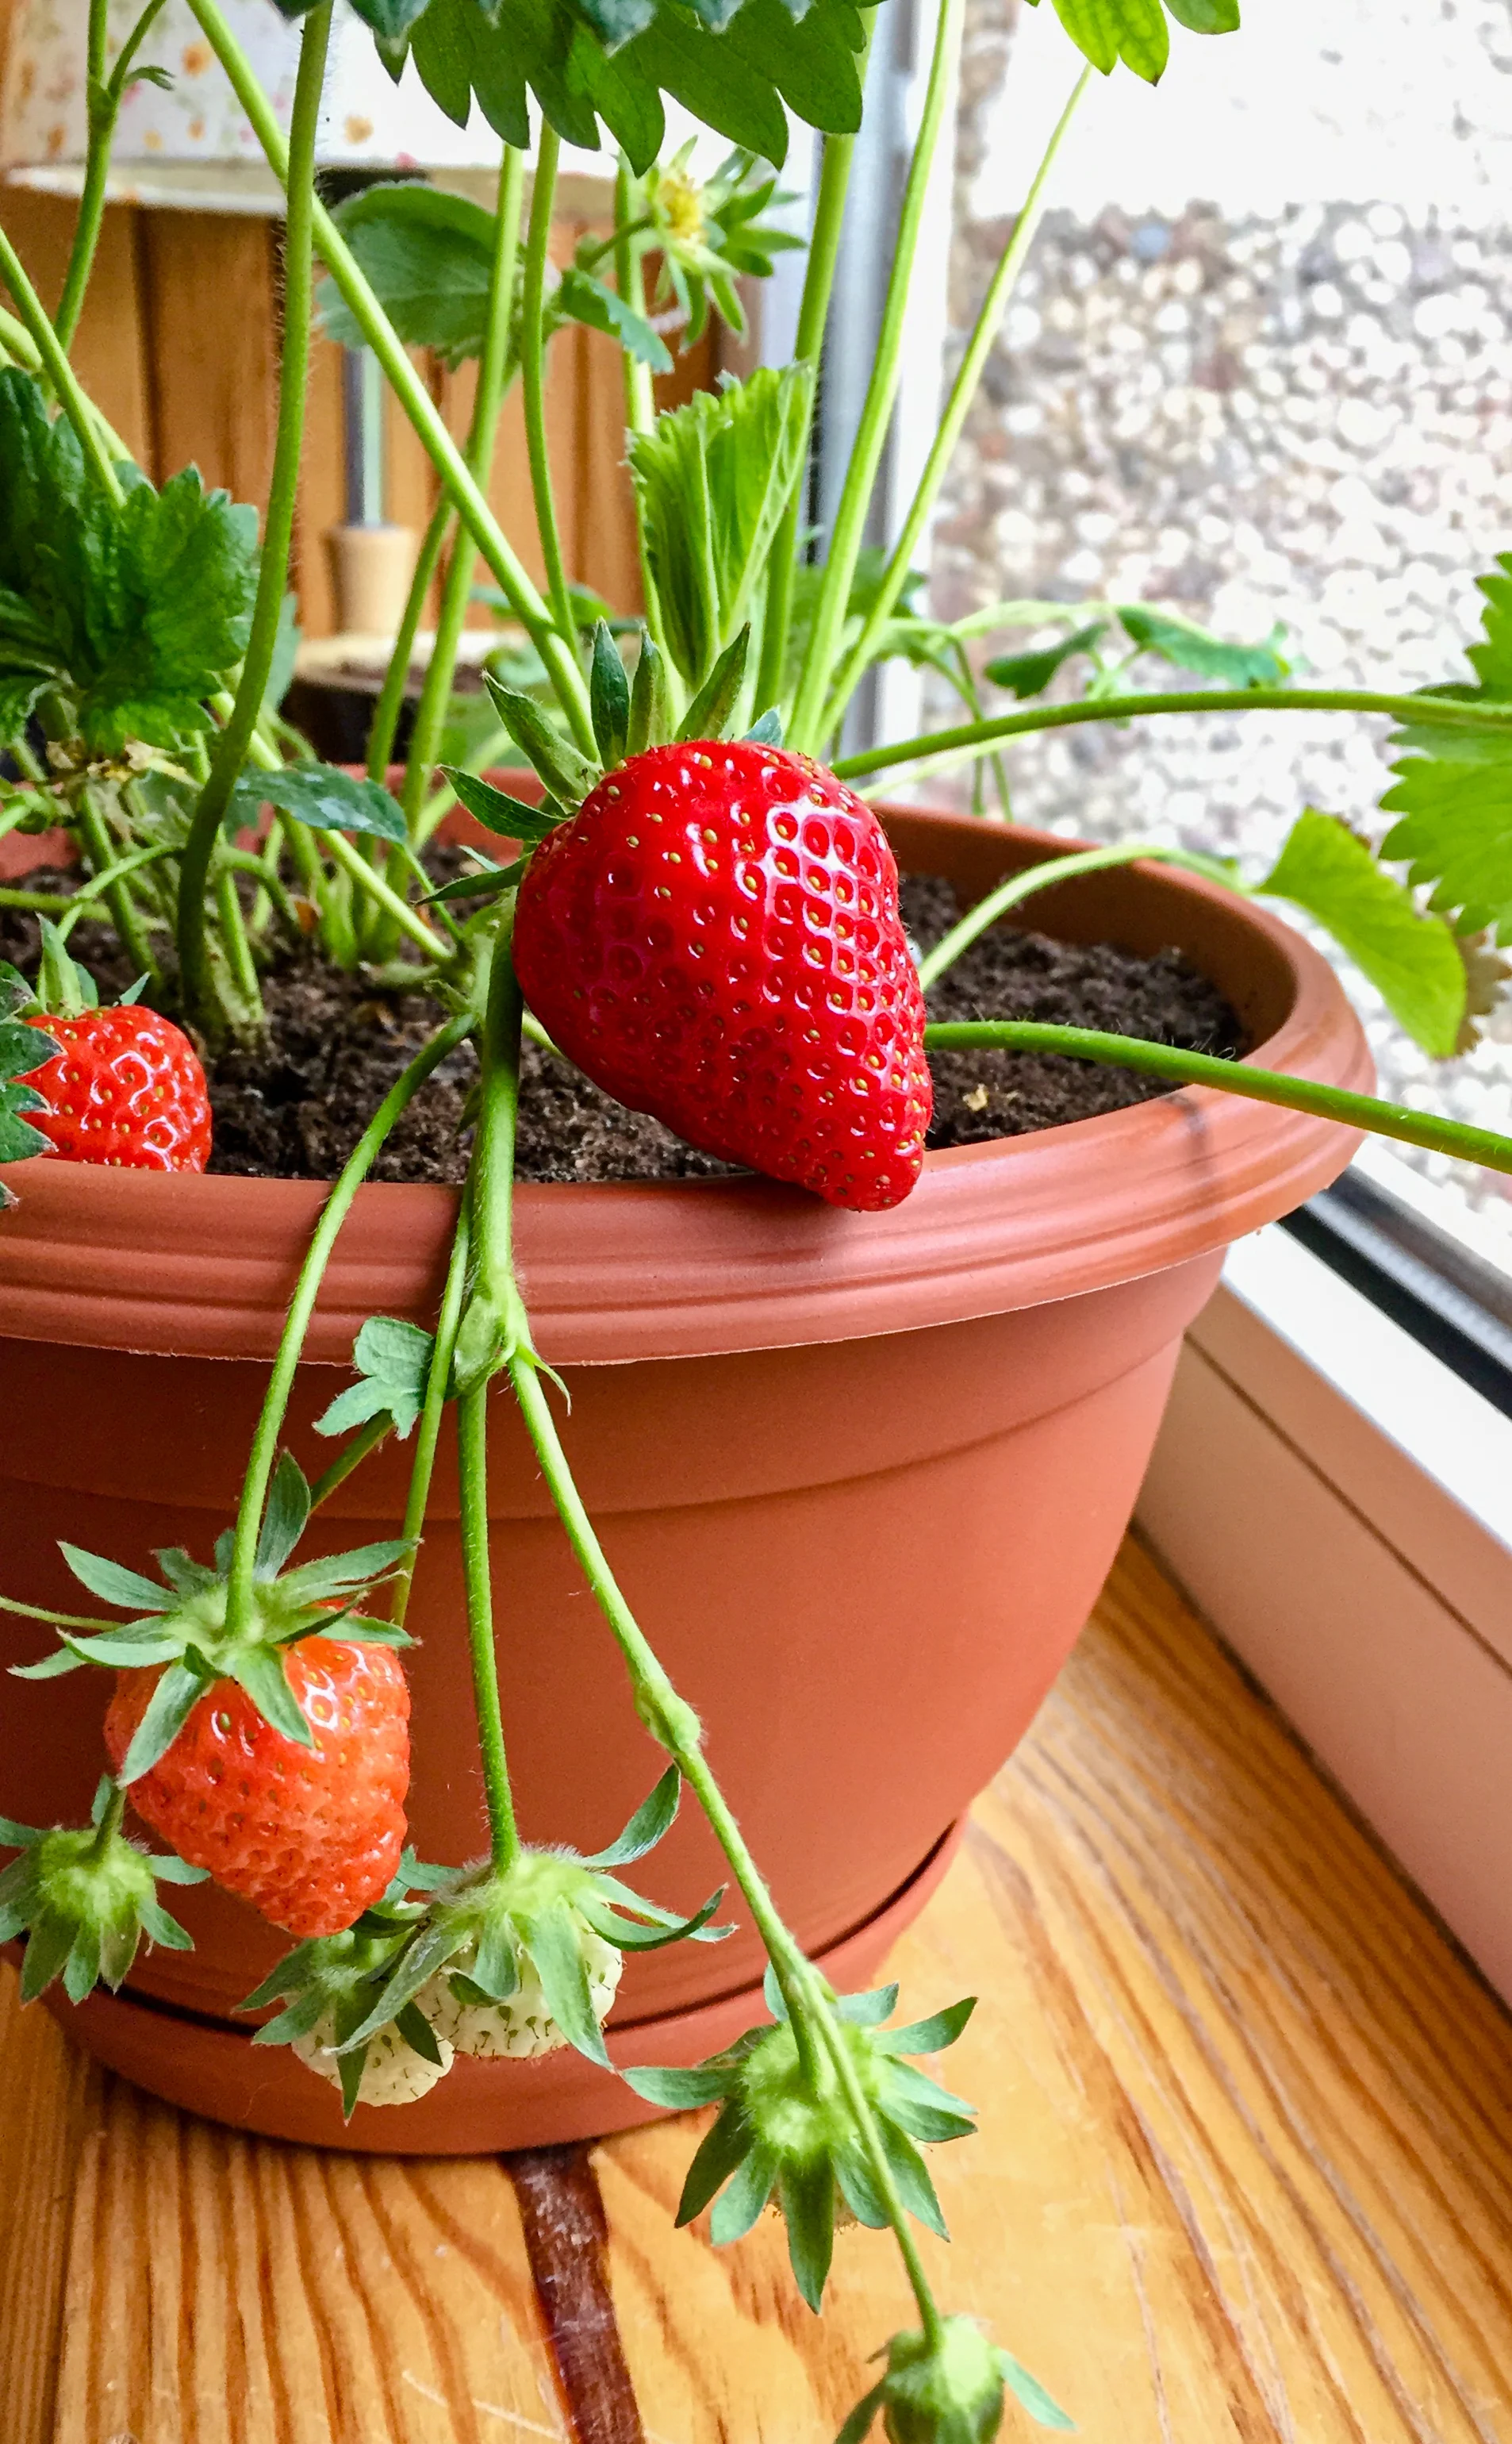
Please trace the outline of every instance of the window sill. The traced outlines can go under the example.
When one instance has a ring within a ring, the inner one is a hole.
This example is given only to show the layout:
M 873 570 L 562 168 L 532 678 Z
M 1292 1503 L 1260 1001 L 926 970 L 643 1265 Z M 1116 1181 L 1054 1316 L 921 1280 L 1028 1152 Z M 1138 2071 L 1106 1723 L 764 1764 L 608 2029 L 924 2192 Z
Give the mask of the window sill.
M 1504 1997 L 1512 1999 L 1512 1898 L 1504 1869 L 1512 1835 L 1512 1423 L 1286 1232 L 1272 1228 L 1233 1250 L 1220 1289 L 1187 1339 L 1167 1418 L 1140 1501 L 1139 1524 L 1167 1565 L 1300 1731 Z

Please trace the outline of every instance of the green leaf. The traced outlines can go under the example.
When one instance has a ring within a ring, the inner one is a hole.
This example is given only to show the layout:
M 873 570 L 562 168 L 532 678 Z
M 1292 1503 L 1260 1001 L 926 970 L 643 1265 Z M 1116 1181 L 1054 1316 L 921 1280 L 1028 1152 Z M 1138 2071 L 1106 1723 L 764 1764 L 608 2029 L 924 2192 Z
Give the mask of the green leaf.
M 531 697 L 502 684 L 491 672 L 484 670 L 485 684 L 507 731 L 537 772 L 548 791 L 564 808 L 575 809 L 600 776 Z
M 1370 847 L 1336 818 L 1308 807 L 1294 825 L 1270 874 L 1256 888 L 1261 895 L 1287 899 L 1320 922 L 1378 990 L 1398 1021 L 1424 1049 L 1442 1059 L 1453 1054 L 1466 1010 L 1466 967 L 1450 927 L 1439 916 L 1421 913 L 1407 887 L 1383 869 Z
M 1009 2353 L 1000 2348 L 995 2353 L 998 2365 L 1005 2382 L 1021 2404 L 1041 2426 L 1060 2432 L 1075 2432 L 1075 2423 L 1057 2404 L 1037 2379 Z
M 283 1662 L 277 1651 L 262 1644 L 234 1650 L 226 1660 L 225 1670 L 251 1701 L 267 1726 L 292 1743 L 309 1749 L 316 1745 L 314 1729 L 299 1705 L 286 1676 Z
M 1458 933 L 1492 932 L 1501 945 L 1512 944 L 1512 723 L 1505 737 L 1430 729 L 1425 720 L 1397 739 L 1412 750 L 1394 766 L 1397 782 L 1381 799 L 1382 809 L 1400 817 L 1380 846 L 1382 858 L 1409 862 L 1409 882 L 1430 889 L 1430 907 L 1450 916 Z
M 544 805 L 532 805 L 462 769 L 443 765 L 439 768 L 464 807 L 490 832 L 524 844 L 536 844 L 547 838 L 563 817 L 565 811 L 552 801 Z
M 386 789 L 371 780 L 355 778 L 336 768 L 313 762 L 285 767 L 277 772 L 248 771 L 236 783 L 229 821 L 234 825 L 253 821 L 266 803 L 311 828 L 364 834 L 401 843 L 409 837 L 402 809 Z
M 289 1452 L 281 1453 L 272 1479 L 267 1507 L 262 1523 L 254 1563 L 254 1577 L 264 1581 L 275 1579 L 290 1558 L 304 1530 L 310 1512 L 310 1489 L 302 1470 Z
M 655 374 L 671 372 L 673 360 L 655 328 L 599 278 L 574 266 L 563 270 L 553 303 L 556 313 L 616 340 L 630 356 L 648 366 Z
M 620 2075 L 636 2093 L 651 2101 L 680 2110 L 699 2107 L 727 2096 L 730 2075 L 729 2068 L 715 2062 L 690 2067 L 649 2065 L 624 2069 Z
M 1049 684 L 1063 663 L 1077 655 L 1090 652 L 1109 624 L 1101 620 L 1087 624 L 1045 648 L 996 657 L 986 664 L 984 675 L 988 680 L 1022 699 L 1040 694 Z
M 718 393 L 699 393 L 687 406 L 659 416 L 650 433 L 633 438 L 630 458 L 643 542 L 660 604 L 670 655 L 690 689 L 700 689 L 745 622 L 775 536 L 802 472 L 813 380 L 812 367 L 796 364 L 781 371 L 766 367 Z
M 578 1928 L 571 1908 L 558 1898 L 525 1918 L 517 1919 L 521 1938 L 535 1966 L 552 2017 L 571 2044 L 587 2058 L 608 2068 L 612 2066 L 592 2002 Z
M 171 1596 L 166 1588 L 114 1562 L 61 1541 L 59 1548 L 71 1572 L 88 1591 L 108 1603 L 139 1616 L 167 1613 L 171 1608 Z
M 116 1775 L 122 1787 L 128 1787 L 153 1768 L 173 1744 L 210 1684 L 185 1661 L 169 1665 L 162 1673 Z
M 386 1414 L 400 1440 L 408 1438 L 426 1402 L 434 1336 L 403 1320 L 377 1316 L 364 1322 L 354 1345 L 353 1362 L 361 1379 L 339 1397 L 316 1422 L 316 1431 L 327 1436 L 341 1434 Z
M 1284 631 L 1278 625 L 1266 641 L 1249 646 L 1228 642 L 1176 615 L 1151 610 L 1147 605 L 1116 605 L 1119 620 L 1133 642 L 1178 668 L 1220 681 L 1234 688 L 1282 685 L 1289 675 L 1289 665 L 1277 650 Z
M 784 742 L 784 728 L 782 713 L 779 708 L 771 708 L 761 715 L 746 734 L 747 742 L 781 748 Z
M 600 759 L 606 772 L 623 762 L 630 719 L 630 687 L 621 657 L 607 622 L 600 620 L 594 630 L 590 680 L 592 720 Z
M 676 1818 L 681 1789 L 681 1776 L 676 1766 L 669 1767 L 646 1799 L 638 1805 L 619 1835 L 604 1848 L 587 1858 L 584 1863 L 602 1868 L 631 1863 L 649 1853 L 663 1839 Z
M 432 349 L 451 368 L 479 355 L 484 343 L 493 262 L 493 216 L 479 204 L 423 184 L 378 184 L 346 200 L 335 213 L 338 227 L 405 344 Z M 320 283 L 318 304 L 327 334 L 349 347 L 362 343 L 362 332 L 328 276 Z
M 744 626 L 716 662 L 709 677 L 692 701 L 676 735 L 680 742 L 719 741 L 725 737 L 743 687 L 750 639 L 749 624 Z

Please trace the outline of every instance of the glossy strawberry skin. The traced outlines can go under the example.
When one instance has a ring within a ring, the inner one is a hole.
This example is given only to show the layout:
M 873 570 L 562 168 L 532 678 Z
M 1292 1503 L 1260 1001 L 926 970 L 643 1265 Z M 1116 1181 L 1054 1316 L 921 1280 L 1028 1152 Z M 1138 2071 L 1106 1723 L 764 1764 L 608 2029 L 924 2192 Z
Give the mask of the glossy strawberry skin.
M 114 1167 L 203 1172 L 211 1154 L 211 1108 L 203 1069 L 189 1038 L 170 1021 L 136 1004 L 87 1010 L 75 1016 L 36 1015 L 29 1022 L 54 1037 L 62 1049 L 28 1078 L 48 1107 L 27 1116 L 63 1159 Z
M 341 1931 L 381 1895 L 396 1871 L 406 1834 L 404 1805 L 409 1780 L 409 1691 L 400 1663 L 386 1646 L 309 1637 L 282 1650 L 289 1684 L 317 1738 L 308 1750 L 269 1728 L 236 1683 L 222 1678 L 209 1689 L 162 1759 L 129 1788 L 135 1811 L 186 1861 L 208 1870 L 216 1882 L 250 1902 L 267 1920 L 302 1939 Z M 159 1675 L 156 1668 L 120 1673 L 104 1721 L 105 1743 L 113 1768 L 119 1768 Z
M 524 993 L 543 1026 L 590 1078 L 627 1105 L 653 1113 L 691 1143 L 857 1211 L 896 1205 L 917 1182 L 931 1107 L 921 989 L 898 916 L 896 861 L 872 811 L 826 769 L 785 751 L 743 741 L 654 748 L 606 776 L 535 854 L 518 894 L 514 955 Z

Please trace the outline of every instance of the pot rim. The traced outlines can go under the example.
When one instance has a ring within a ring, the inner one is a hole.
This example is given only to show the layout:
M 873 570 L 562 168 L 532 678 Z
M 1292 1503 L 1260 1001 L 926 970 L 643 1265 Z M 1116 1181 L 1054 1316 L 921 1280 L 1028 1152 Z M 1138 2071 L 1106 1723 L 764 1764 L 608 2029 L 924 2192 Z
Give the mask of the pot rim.
M 1198 1086 L 1020 1138 L 930 1153 L 913 1194 L 885 1214 L 842 1213 L 794 1189 L 760 1179 L 523 1185 L 517 1193 L 516 1251 L 539 1348 L 555 1364 L 617 1362 L 765 1349 L 933 1326 L 1086 1293 L 1207 1254 L 1293 1208 L 1338 1175 L 1360 1135 L 1322 1120 Z M 323 1183 L 118 1171 L 43 1159 L 0 1169 L 20 1201 L 0 1222 L 0 1337 L 168 1355 L 270 1359 L 303 1252 L 326 1191 Z M 1361 1028 L 1327 961 L 1282 919 L 1196 877 L 1156 864 L 1132 864 L 1054 889 L 1035 910 L 1045 931 L 1109 939 L 1097 913 L 1112 901 L 1151 942 L 1200 940 L 1263 1033 L 1245 1060 L 1350 1088 L 1369 1089 L 1374 1074 Z M 360 1323 L 378 1312 L 431 1323 L 438 1297 L 458 1192 L 438 1186 L 372 1183 L 360 1190 L 328 1270 L 304 1352 L 307 1361 L 345 1365 Z M 986 887 L 997 873 L 1069 852 L 1079 843 L 1027 827 L 896 806 L 881 809 L 896 836 L 946 849 Z

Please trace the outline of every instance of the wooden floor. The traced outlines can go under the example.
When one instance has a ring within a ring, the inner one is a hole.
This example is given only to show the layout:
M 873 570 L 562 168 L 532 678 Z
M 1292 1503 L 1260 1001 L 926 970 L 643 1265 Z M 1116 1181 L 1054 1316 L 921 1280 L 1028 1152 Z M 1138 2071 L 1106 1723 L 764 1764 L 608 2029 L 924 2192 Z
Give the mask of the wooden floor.
M 929 2250 L 945 2300 L 984 2318 L 1101 2444 L 1512 2444 L 1512 2025 L 1144 1556 L 1131 1548 L 1034 1736 L 980 1807 L 961 1860 L 894 1965 L 918 2010 L 976 1989 L 986 2001 L 950 2063 L 950 2083 L 983 2106 L 984 2135 L 933 2156 L 955 2246 Z M 723 2254 L 669 2221 L 695 2127 L 688 2121 L 601 2147 L 470 2163 L 366 2163 L 229 2138 L 91 2072 L 40 2010 L 19 2014 L 9 1979 L 0 2008 L 0 2444 L 501 2444 L 530 2435 L 619 2444 L 826 2444 L 870 2379 L 867 2357 L 908 2312 L 893 2251 L 881 2236 L 849 2235 L 823 2323 L 796 2302 L 775 2223 Z

